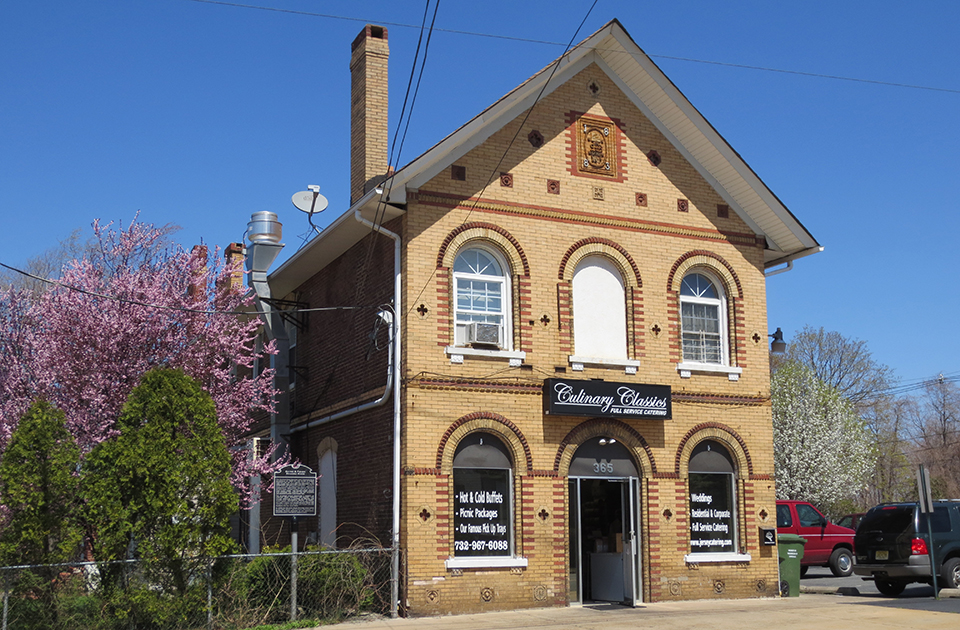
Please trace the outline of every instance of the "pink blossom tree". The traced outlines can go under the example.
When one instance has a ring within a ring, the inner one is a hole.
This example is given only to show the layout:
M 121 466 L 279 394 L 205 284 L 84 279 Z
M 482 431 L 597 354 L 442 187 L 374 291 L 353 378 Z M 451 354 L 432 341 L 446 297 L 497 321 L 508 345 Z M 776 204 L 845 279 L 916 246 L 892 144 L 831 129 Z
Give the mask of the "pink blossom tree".
M 242 284 L 241 261 L 226 262 L 218 251 L 209 254 L 206 247 L 197 247 L 189 252 L 168 242 L 167 231 L 135 220 L 125 229 L 93 223 L 94 239 L 99 247 L 94 254 L 67 263 L 59 281 L 37 297 L 10 288 L 0 293 L 0 447 L 4 450 L 17 423 L 34 400 L 44 398 L 65 413 L 67 426 L 83 453 L 117 433 L 116 420 L 129 394 L 149 368 L 160 366 L 180 368 L 199 381 L 215 402 L 219 424 L 233 456 L 232 481 L 243 501 L 250 500 L 249 476 L 270 473 L 280 464 L 272 461 L 273 447 L 254 457 L 247 447 L 247 435 L 255 413 L 269 413 L 274 403 L 271 369 L 253 375 L 254 348 L 260 320 L 241 313 L 250 303 Z

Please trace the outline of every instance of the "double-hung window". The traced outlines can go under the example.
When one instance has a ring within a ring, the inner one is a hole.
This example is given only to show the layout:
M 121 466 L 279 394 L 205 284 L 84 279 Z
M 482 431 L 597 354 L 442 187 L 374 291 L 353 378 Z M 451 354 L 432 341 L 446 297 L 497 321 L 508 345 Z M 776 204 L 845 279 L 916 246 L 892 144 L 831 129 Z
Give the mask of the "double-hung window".
M 723 294 L 711 278 L 701 273 L 691 273 L 683 278 L 680 291 L 683 363 L 692 363 L 726 365 L 726 317 Z
M 456 258 L 453 269 L 455 324 L 455 346 L 472 345 L 493 346 L 509 350 L 510 328 L 509 319 L 510 294 L 505 264 L 491 251 L 476 246 L 462 251 Z

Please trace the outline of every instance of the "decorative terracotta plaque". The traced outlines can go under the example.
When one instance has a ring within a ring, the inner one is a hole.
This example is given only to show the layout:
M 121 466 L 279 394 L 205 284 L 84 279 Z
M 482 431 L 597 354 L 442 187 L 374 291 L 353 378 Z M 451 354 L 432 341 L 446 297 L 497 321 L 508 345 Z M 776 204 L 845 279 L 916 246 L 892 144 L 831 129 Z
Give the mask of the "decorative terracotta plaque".
M 596 119 L 584 116 L 579 119 L 577 129 L 577 140 L 578 172 L 613 177 L 617 176 L 616 134 L 614 125 L 608 120 Z

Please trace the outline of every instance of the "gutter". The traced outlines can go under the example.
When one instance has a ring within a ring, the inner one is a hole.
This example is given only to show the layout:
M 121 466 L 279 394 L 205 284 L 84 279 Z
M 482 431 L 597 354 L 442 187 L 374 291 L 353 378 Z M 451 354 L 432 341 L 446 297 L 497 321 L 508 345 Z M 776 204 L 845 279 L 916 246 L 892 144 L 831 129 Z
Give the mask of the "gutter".
M 793 261 L 814 254 L 822 252 L 825 247 L 817 246 L 808 248 L 769 262 L 764 265 L 764 275 L 768 277 L 791 270 Z M 786 264 L 786 268 L 776 269 L 772 268 Z

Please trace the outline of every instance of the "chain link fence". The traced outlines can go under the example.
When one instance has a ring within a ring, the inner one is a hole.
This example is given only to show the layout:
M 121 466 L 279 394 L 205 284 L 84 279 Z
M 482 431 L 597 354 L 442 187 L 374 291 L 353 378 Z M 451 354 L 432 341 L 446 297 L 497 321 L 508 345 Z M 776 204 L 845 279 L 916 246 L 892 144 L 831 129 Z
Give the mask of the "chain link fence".
M 391 548 L 349 549 L 224 556 L 209 558 L 183 557 L 163 561 L 83 562 L 54 565 L 0 567 L 0 586 L 3 598 L 1 630 L 191 630 L 195 629 L 238 630 L 295 620 L 329 622 L 368 612 L 390 613 Z

